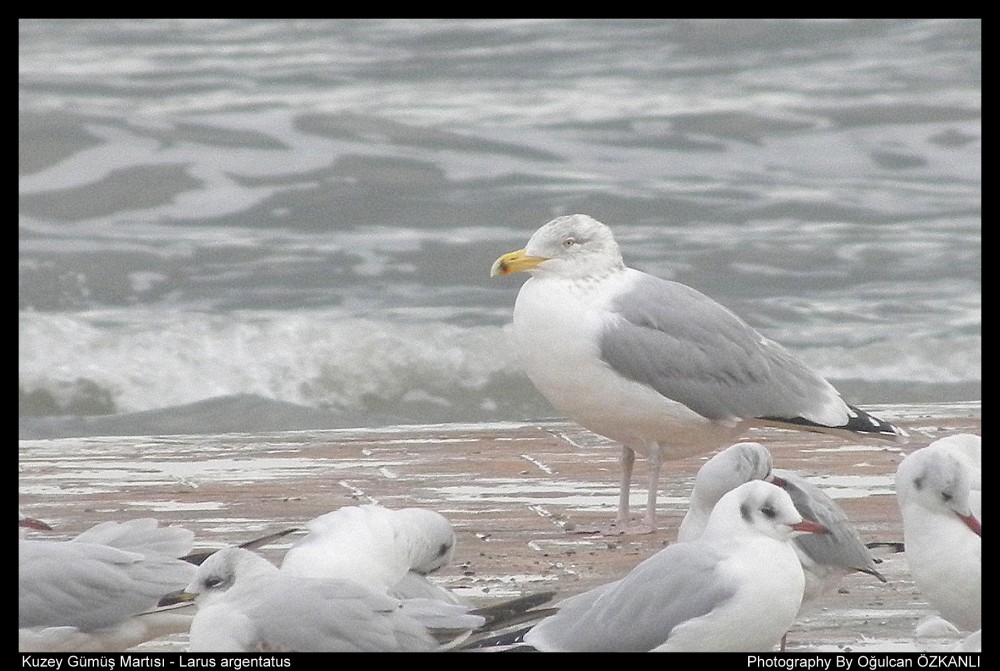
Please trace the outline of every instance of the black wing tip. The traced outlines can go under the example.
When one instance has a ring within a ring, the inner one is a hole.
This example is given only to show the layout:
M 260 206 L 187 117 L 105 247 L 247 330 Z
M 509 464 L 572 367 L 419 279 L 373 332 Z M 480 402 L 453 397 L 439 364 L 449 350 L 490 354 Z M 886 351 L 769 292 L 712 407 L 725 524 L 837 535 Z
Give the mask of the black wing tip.
M 506 648 L 512 646 L 511 651 L 516 650 L 521 647 L 532 649 L 528 644 L 524 643 L 523 637 L 533 628 L 534 624 L 506 633 L 476 639 L 460 646 L 460 650 L 488 649 L 501 647 Z
M 535 610 L 541 606 L 551 601 L 556 595 L 556 591 L 546 591 L 519 597 L 496 604 L 482 607 L 471 611 L 469 613 L 483 616 L 486 620 L 486 625 L 509 624 L 520 619 L 533 617 L 537 619 L 549 613 L 548 609 Z
M 909 435 L 904 430 L 874 416 L 854 406 L 848 405 L 848 408 L 853 414 L 845 428 L 858 433 L 867 433 L 883 435 L 889 437 L 906 437 Z
M 760 420 L 781 424 L 800 429 L 823 432 L 834 431 L 845 431 L 863 437 L 873 437 L 901 442 L 906 442 L 909 436 L 906 431 L 865 412 L 854 406 L 848 405 L 850 415 L 847 423 L 839 426 L 832 426 L 818 423 L 803 417 L 761 417 Z

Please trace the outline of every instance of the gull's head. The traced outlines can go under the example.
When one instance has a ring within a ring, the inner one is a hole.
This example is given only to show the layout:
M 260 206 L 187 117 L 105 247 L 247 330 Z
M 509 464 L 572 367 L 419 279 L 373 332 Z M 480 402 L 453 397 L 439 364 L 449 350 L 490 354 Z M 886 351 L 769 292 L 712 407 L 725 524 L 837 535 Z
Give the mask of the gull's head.
M 278 569 L 264 558 L 249 550 L 236 547 L 228 547 L 219 550 L 210 555 L 198 568 L 191 583 L 179 595 L 175 595 L 179 601 L 196 601 L 201 607 L 215 600 L 237 585 L 251 580 L 255 577 L 276 573 Z
M 694 493 L 708 501 L 717 502 L 724 494 L 742 484 L 754 480 L 763 480 L 769 477 L 774 462 L 770 453 L 761 443 L 743 442 L 733 445 L 714 456 L 701 466 L 694 480 Z
M 418 508 L 407 508 L 396 511 L 399 525 L 396 536 L 399 541 L 404 544 L 410 569 L 424 575 L 437 570 L 449 564 L 455 550 L 456 538 L 450 521 L 442 515 L 434 511 Z
M 724 495 L 716 505 L 709 519 L 705 534 L 728 536 L 760 534 L 785 542 L 797 533 L 828 533 L 828 529 L 816 522 L 803 519 L 788 493 L 776 485 L 760 480 L 753 480 L 743 484 Z
M 501 256 L 494 263 L 491 269 L 491 276 L 510 274 L 516 272 L 551 273 L 566 277 L 595 277 L 623 269 L 624 265 L 620 249 L 608 227 L 587 215 L 576 214 L 557 218 L 544 225 L 533 234 L 524 248 Z
M 895 478 L 896 495 L 903 515 L 904 531 L 909 517 L 914 511 L 920 510 L 927 514 L 935 516 L 956 517 L 974 533 L 981 536 L 981 522 L 974 514 L 971 506 L 972 484 L 973 474 L 966 460 L 946 447 L 942 449 L 932 445 L 911 453 L 898 466 Z

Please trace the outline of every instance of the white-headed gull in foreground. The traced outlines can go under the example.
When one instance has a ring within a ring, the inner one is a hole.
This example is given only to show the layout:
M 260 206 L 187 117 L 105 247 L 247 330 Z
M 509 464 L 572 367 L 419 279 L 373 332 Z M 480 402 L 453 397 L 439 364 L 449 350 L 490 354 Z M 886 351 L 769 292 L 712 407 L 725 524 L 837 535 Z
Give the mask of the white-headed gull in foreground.
M 821 525 L 803 520 L 786 492 L 772 484 L 757 480 L 743 484 L 723 496 L 715 507 L 700 538 L 687 542 L 672 544 L 642 562 L 624 578 L 569 598 L 558 605 L 558 612 L 540 622 L 524 635 L 524 642 L 541 651 L 771 651 L 793 623 L 800 606 L 804 584 L 803 570 L 790 541 L 795 532 L 822 533 Z
M 829 495 L 794 472 L 772 468 L 773 461 L 770 452 L 760 443 L 744 442 L 735 444 L 715 455 L 700 468 L 695 479 L 688 511 L 680 526 L 677 541 L 682 542 L 698 537 L 704 527 L 706 515 L 724 493 L 751 479 L 766 480 L 780 486 L 788 492 L 797 509 L 804 518 L 818 522 L 829 531 L 824 534 L 799 535 L 792 541 L 803 565 L 806 580 L 804 604 L 833 590 L 845 575 L 854 572 L 867 573 L 885 582 L 871 553 L 844 512 Z
M 868 573 L 885 583 L 885 578 L 877 570 L 875 560 L 844 512 L 825 492 L 791 471 L 772 468 L 773 461 L 770 452 L 760 443 L 744 442 L 735 444 L 712 457 L 699 470 L 695 478 L 688 511 L 681 523 L 677 540 L 683 542 L 697 538 L 704 529 L 707 515 L 724 493 L 750 480 L 766 480 L 783 488 L 790 496 L 796 508 L 804 518 L 820 523 L 829 532 L 822 534 L 805 534 L 794 537 L 792 543 L 804 570 L 805 584 L 800 616 L 822 596 L 836 588 L 845 576 L 854 572 Z
M 198 609 L 190 630 L 190 650 L 196 652 L 321 652 L 430 651 L 444 649 L 443 641 L 481 625 L 484 618 L 468 613 L 466 607 L 430 599 L 399 599 L 350 580 L 332 578 L 320 579 L 296 576 L 279 569 L 262 557 L 242 548 L 224 548 L 209 556 L 201 565 L 186 592 L 194 596 Z
M 917 588 L 935 610 L 961 630 L 972 631 L 981 629 L 981 508 L 981 489 L 973 489 L 975 484 L 981 482 L 981 474 L 974 464 L 981 463 L 981 437 L 964 434 L 968 437 L 957 441 L 954 437 L 937 441 L 908 455 L 898 466 L 895 479 L 896 492 L 904 529 L 904 555 Z
M 588 216 L 577 214 L 555 218 L 536 231 L 523 249 L 500 256 L 491 267 L 492 276 L 524 271 L 532 274 L 519 291 L 513 313 L 513 339 L 528 377 L 555 408 L 586 428 L 622 444 L 622 474 L 615 528 L 626 533 L 654 531 L 658 480 L 662 462 L 716 450 L 752 426 L 774 426 L 836 434 L 854 439 L 874 437 L 902 440 L 903 431 L 844 402 L 835 388 L 776 342 L 767 339 L 726 308 L 692 288 L 627 267 L 610 228 Z M 649 459 L 648 496 L 644 522 L 629 526 L 629 491 L 636 451 Z
M 391 509 L 372 504 L 344 507 L 317 517 L 307 523 L 307 535 L 295 542 L 282 559 L 280 571 L 302 577 L 348 579 L 399 598 L 423 597 L 456 603 L 462 601 L 449 590 L 430 581 L 426 576 L 447 565 L 453 556 L 456 540 L 452 526 L 448 519 L 435 511 L 419 508 Z
M 153 612 L 161 596 L 187 585 L 196 570 L 194 566 L 177 558 L 191 551 L 194 535 L 189 531 L 174 527 L 160 527 L 154 519 L 137 519 L 122 523 L 104 522 L 67 541 L 23 538 L 19 540 L 19 650 L 23 652 L 99 652 L 120 651 L 164 635 L 186 631 L 191 621 L 191 613 Z

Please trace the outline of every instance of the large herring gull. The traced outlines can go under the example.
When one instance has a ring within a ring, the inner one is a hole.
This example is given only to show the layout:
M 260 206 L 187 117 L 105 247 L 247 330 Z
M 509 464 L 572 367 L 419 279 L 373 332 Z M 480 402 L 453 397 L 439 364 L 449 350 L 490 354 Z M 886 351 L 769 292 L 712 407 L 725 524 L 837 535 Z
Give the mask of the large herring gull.
M 752 426 L 773 426 L 839 434 L 853 438 L 874 437 L 902 440 L 903 431 L 844 402 L 837 389 L 777 343 L 766 338 L 726 308 L 693 288 L 627 267 L 609 228 L 585 214 L 558 217 L 535 231 L 524 248 L 497 258 L 490 275 L 527 271 L 532 276 L 520 289 L 513 312 L 514 341 L 528 377 L 554 407 L 586 428 L 622 444 L 619 505 L 614 525 L 619 532 L 638 533 L 654 531 L 658 480 L 663 460 L 678 459 L 721 448 Z M 636 451 L 649 460 L 648 495 L 643 522 L 629 525 L 630 484 Z

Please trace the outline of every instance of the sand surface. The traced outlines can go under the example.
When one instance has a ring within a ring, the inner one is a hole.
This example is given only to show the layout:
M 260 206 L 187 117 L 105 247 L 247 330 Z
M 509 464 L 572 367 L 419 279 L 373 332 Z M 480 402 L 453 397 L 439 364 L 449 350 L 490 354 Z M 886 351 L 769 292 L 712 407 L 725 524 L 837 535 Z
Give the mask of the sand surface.
M 666 463 L 661 478 L 658 511 L 661 531 L 645 536 L 615 536 L 584 532 L 607 525 L 616 513 L 620 451 L 613 444 L 565 421 L 518 424 L 444 425 L 285 433 L 21 440 L 19 448 L 19 508 L 26 514 L 51 523 L 55 537 L 69 537 L 101 521 L 150 516 L 194 530 L 199 548 L 221 547 L 297 525 L 338 507 L 373 502 L 389 507 L 423 506 L 439 511 L 451 520 L 459 537 L 453 564 L 435 575 L 435 579 L 481 604 L 548 589 L 566 597 L 622 576 L 643 559 L 674 540 L 696 471 L 709 455 Z M 902 542 L 902 527 L 893 491 L 893 473 L 903 456 L 937 438 L 959 432 L 981 433 L 980 407 L 977 403 L 940 406 L 887 406 L 871 410 L 910 431 L 913 440 L 905 446 L 882 443 L 854 444 L 818 434 L 778 430 L 752 430 L 743 439 L 760 441 L 771 450 L 776 467 L 798 471 L 837 499 L 867 542 Z M 958 639 L 950 635 L 913 640 L 916 623 L 933 613 L 914 587 L 903 554 L 886 549 L 875 550 L 888 583 L 857 573 L 794 627 L 788 638 L 789 651 L 868 651 L 941 650 Z M 633 512 L 641 516 L 645 502 L 645 462 L 638 460 L 632 490 Z M 143 645 L 144 650 L 182 651 L 186 642 L 182 636 Z M 295 536 L 264 547 L 261 553 L 277 562 Z

